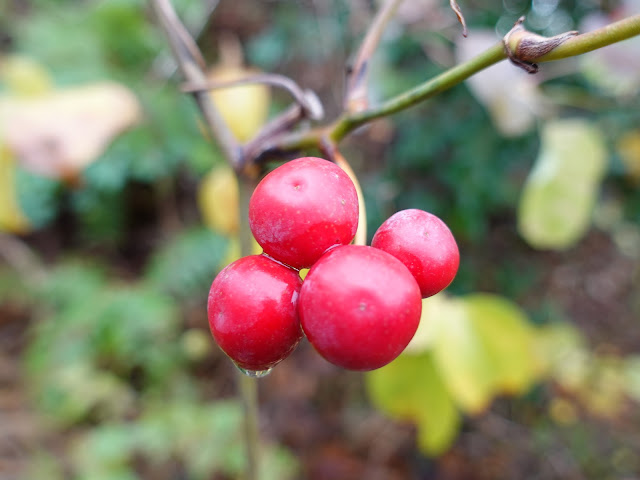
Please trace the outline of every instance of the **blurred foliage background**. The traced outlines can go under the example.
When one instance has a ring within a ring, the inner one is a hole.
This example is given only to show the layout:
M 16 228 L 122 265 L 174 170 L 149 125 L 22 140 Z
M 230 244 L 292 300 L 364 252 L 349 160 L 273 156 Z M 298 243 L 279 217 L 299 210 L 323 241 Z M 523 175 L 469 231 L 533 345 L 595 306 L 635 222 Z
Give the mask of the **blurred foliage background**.
M 424 104 L 362 128 L 343 143 L 343 152 L 359 175 L 367 203 L 370 236 L 386 217 L 403 208 L 423 208 L 445 219 L 459 242 L 462 260 L 459 275 L 445 294 L 425 301 L 421 330 L 408 352 L 384 369 L 365 375 L 342 371 L 321 360 L 306 343 L 260 383 L 263 478 L 281 479 L 640 479 L 640 304 L 638 291 L 640 251 L 640 46 L 637 39 L 574 59 L 544 65 L 537 76 L 526 75 L 505 61 Z M 0 0 L 0 479 L 235 479 L 243 472 L 242 417 L 235 395 L 235 370 L 209 337 L 205 299 L 214 274 L 239 253 L 233 216 L 237 194 L 217 147 L 205 136 L 192 100 L 179 91 L 180 81 L 164 38 L 143 0 Z M 345 70 L 369 24 L 378 3 L 364 0 L 172 1 L 216 73 L 235 64 L 287 75 L 319 94 L 329 119 L 340 113 Z M 373 59 L 370 91 L 373 104 L 410 88 L 496 42 L 524 14 L 528 28 L 546 36 L 596 26 L 639 12 L 635 0 L 477 0 L 460 2 L 471 31 L 465 40 L 446 1 L 414 0 L 403 3 Z M 244 126 L 286 107 L 288 98 L 275 90 L 260 101 L 264 111 L 239 108 Z

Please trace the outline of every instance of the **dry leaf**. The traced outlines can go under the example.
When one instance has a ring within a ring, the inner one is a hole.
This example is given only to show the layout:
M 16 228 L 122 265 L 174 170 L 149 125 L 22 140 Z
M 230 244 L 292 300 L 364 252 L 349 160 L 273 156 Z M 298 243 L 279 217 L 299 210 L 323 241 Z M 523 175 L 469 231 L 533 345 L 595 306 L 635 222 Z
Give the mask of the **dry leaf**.
M 141 108 L 134 94 L 122 85 L 108 82 L 56 91 L 50 94 L 33 98 L 0 97 L 0 137 L 25 168 L 35 173 L 53 178 L 72 179 L 99 156 L 116 136 L 140 120 Z

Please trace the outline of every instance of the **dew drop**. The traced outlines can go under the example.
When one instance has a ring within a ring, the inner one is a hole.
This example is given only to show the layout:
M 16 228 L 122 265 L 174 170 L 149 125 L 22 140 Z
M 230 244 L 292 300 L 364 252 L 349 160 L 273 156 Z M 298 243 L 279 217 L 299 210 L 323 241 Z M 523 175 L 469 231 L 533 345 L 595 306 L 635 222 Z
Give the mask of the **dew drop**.
M 255 378 L 259 378 L 263 377 L 267 375 L 272 371 L 273 367 L 263 370 L 253 370 L 245 369 L 241 367 L 236 364 L 236 367 L 244 374 L 250 377 Z

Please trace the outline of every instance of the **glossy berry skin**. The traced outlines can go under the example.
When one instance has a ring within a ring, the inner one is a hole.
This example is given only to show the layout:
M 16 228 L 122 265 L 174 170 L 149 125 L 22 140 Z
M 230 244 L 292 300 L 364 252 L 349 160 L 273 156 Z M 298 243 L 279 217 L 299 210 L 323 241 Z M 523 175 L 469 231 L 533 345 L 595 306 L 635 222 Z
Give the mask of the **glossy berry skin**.
M 366 371 L 380 368 L 393 360 L 403 351 L 414 335 L 419 323 L 422 305 L 419 287 L 408 269 L 399 261 L 383 251 L 366 246 L 347 245 L 337 247 L 326 253 L 311 269 L 306 276 L 301 290 L 298 308 L 303 329 L 307 337 L 318 353 L 331 363 L 350 370 Z
M 333 246 L 348 244 L 354 238 L 358 221 L 358 203 L 356 190 L 350 178 L 341 168 L 329 161 L 313 157 L 304 157 L 285 163 L 268 174 L 257 186 L 250 200 L 249 207 L 249 224 L 254 237 L 268 255 L 279 261 L 298 269 L 307 268 L 314 264 L 326 250 Z
M 429 297 L 439 292 L 448 286 L 453 280 L 457 272 L 460 260 L 458 247 L 450 230 L 444 222 L 436 216 L 423 210 L 413 209 L 398 211 L 385 221 L 375 233 L 371 245 L 388 253 L 399 259 L 411 272 L 418 282 L 423 298 Z
M 297 301 L 302 281 L 296 271 L 278 263 L 263 255 L 253 255 L 238 259 L 223 269 L 213 281 L 208 298 L 208 317 L 210 329 L 214 338 L 222 350 L 242 369 L 255 371 L 267 370 L 288 356 L 303 336 L 297 313 Z

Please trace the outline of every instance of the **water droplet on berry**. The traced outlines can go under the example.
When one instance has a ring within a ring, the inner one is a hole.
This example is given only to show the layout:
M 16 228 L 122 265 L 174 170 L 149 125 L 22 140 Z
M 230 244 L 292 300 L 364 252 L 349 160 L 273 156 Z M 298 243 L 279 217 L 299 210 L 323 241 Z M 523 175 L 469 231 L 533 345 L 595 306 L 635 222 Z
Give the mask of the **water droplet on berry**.
M 259 378 L 263 377 L 267 375 L 272 371 L 273 367 L 263 370 L 253 370 L 245 369 L 237 365 L 235 366 L 244 374 L 250 377 L 255 378 Z

